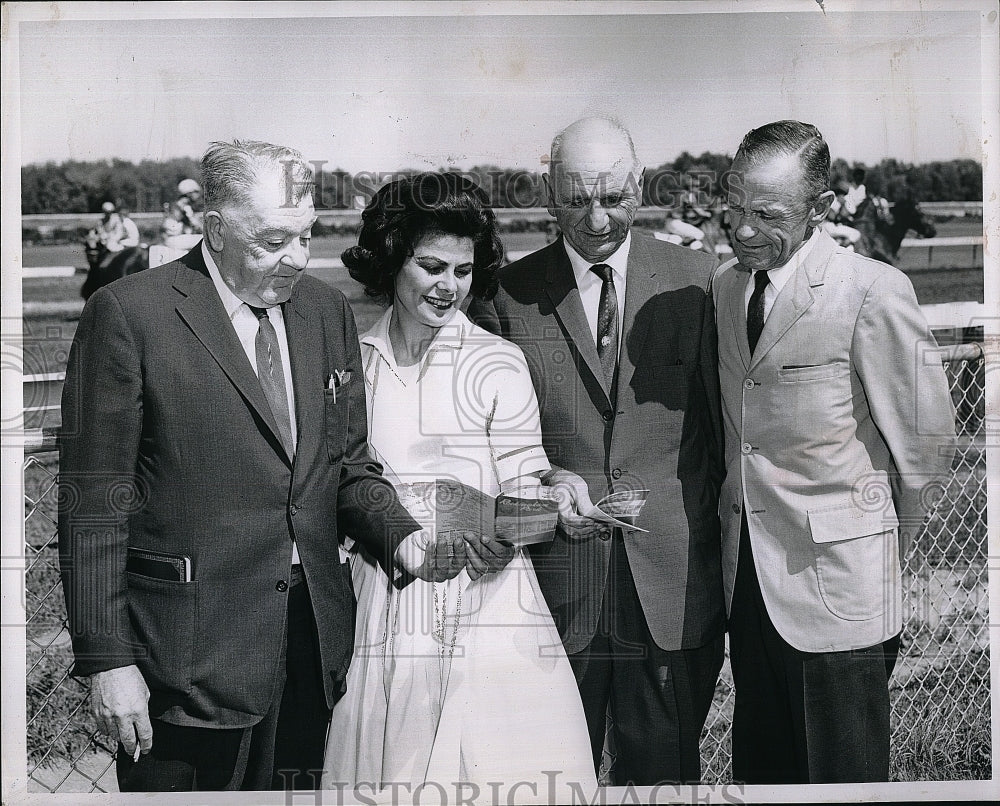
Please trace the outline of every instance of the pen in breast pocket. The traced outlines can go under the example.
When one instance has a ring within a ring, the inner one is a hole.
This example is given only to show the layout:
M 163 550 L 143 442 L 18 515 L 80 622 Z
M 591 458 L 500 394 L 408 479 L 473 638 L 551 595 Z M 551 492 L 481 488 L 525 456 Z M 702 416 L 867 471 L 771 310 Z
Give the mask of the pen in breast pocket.
M 326 389 L 332 391 L 333 402 L 336 403 L 337 399 L 337 387 L 336 376 L 332 373 L 327 380 Z

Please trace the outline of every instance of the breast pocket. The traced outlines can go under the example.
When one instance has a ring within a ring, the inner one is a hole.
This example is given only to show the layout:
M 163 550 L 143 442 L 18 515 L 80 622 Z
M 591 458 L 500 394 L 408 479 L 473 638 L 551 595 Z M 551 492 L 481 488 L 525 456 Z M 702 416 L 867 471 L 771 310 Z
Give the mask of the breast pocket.
M 828 379 L 848 374 L 849 370 L 848 365 L 840 362 L 814 365 L 786 365 L 778 370 L 778 381 L 782 383 L 794 383 Z
M 344 455 L 348 430 L 349 426 L 351 397 L 353 392 L 352 386 L 346 386 L 338 389 L 328 389 L 324 391 L 325 399 L 324 403 L 325 433 L 330 463 L 336 463 L 342 461 Z

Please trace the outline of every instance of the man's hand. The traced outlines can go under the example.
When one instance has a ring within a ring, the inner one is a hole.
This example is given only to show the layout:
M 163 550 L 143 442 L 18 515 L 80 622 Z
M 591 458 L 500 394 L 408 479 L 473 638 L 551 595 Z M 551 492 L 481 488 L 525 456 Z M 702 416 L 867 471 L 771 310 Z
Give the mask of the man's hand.
M 502 542 L 494 536 L 477 534 L 472 532 L 462 532 L 462 536 L 464 540 L 467 560 L 467 571 L 470 579 L 475 580 L 488 573 L 495 573 L 506 567 L 514 557 L 516 550 L 512 545 Z
M 575 473 L 561 468 L 554 468 L 543 477 L 543 483 L 552 488 L 556 496 L 559 509 L 559 525 L 568 536 L 582 539 L 596 537 L 603 531 L 607 530 L 607 526 L 580 513 L 590 511 L 594 506 L 589 494 L 589 489 L 585 480 Z
M 138 738 L 138 746 L 144 755 L 152 748 L 153 734 L 148 711 L 149 690 L 137 666 L 131 665 L 96 673 L 91 678 L 91 708 L 100 730 L 109 736 L 113 743 L 121 743 L 128 754 L 134 757 Z
M 455 577 L 466 565 L 467 558 L 464 541 L 460 534 L 443 535 L 432 541 L 426 529 L 410 533 L 398 546 L 395 556 L 396 562 L 410 574 L 426 581 L 439 582 Z

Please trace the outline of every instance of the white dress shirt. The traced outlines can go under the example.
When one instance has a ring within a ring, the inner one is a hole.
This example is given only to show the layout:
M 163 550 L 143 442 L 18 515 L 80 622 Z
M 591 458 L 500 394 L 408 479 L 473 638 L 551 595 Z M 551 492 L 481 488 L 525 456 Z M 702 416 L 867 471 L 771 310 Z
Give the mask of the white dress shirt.
M 811 251 L 817 239 L 812 234 L 783 266 L 768 270 L 768 284 L 765 288 L 764 295 L 764 321 L 766 322 L 775 301 L 782 289 Z M 745 307 L 748 311 L 750 301 L 755 285 L 756 271 L 753 271 L 748 279 L 744 297 Z
M 573 269 L 587 321 L 596 345 L 599 304 L 603 281 L 597 274 L 591 271 L 591 266 L 598 265 L 580 256 L 564 237 L 563 243 Z M 616 251 L 607 259 L 599 262 L 611 266 L 617 301 L 618 313 L 618 346 L 620 355 L 626 293 L 627 273 L 627 264 L 631 241 L 631 231 Z
M 237 297 L 222 278 L 219 269 L 203 240 L 202 251 L 207 269 L 232 325 L 254 372 L 259 375 L 256 358 L 256 338 L 259 328 L 259 321 L 249 306 Z M 295 403 L 286 330 L 280 305 L 267 307 L 267 315 L 276 332 L 283 371 L 290 422 L 291 433 L 297 440 L 297 427 L 295 409 Z M 293 542 L 292 564 L 299 564 L 297 548 Z

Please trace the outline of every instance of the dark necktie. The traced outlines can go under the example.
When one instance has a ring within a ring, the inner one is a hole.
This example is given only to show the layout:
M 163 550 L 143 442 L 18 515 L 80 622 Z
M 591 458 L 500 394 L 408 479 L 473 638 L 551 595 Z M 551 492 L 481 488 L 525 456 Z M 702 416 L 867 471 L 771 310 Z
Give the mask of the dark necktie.
M 599 302 L 597 324 L 597 350 L 608 387 L 612 388 L 616 370 L 618 351 L 618 305 L 612 269 L 608 264 L 596 264 L 589 269 L 603 280 Z
M 765 316 L 764 293 L 769 281 L 767 270 L 760 270 L 754 273 L 755 286 L 750 299 L 747 314 L 747 333 L 751 355 L 755 350 L 764 326 Z
M 291 424 L 282 363 L 276 332 L 267 314 L 267 309 L 247 305 L 260 322 L 255 341 L 257 372 L 260 383 L 277 425 L 281 440 L 289 456 L 294 456 L 295 445 L 291 432 Z

